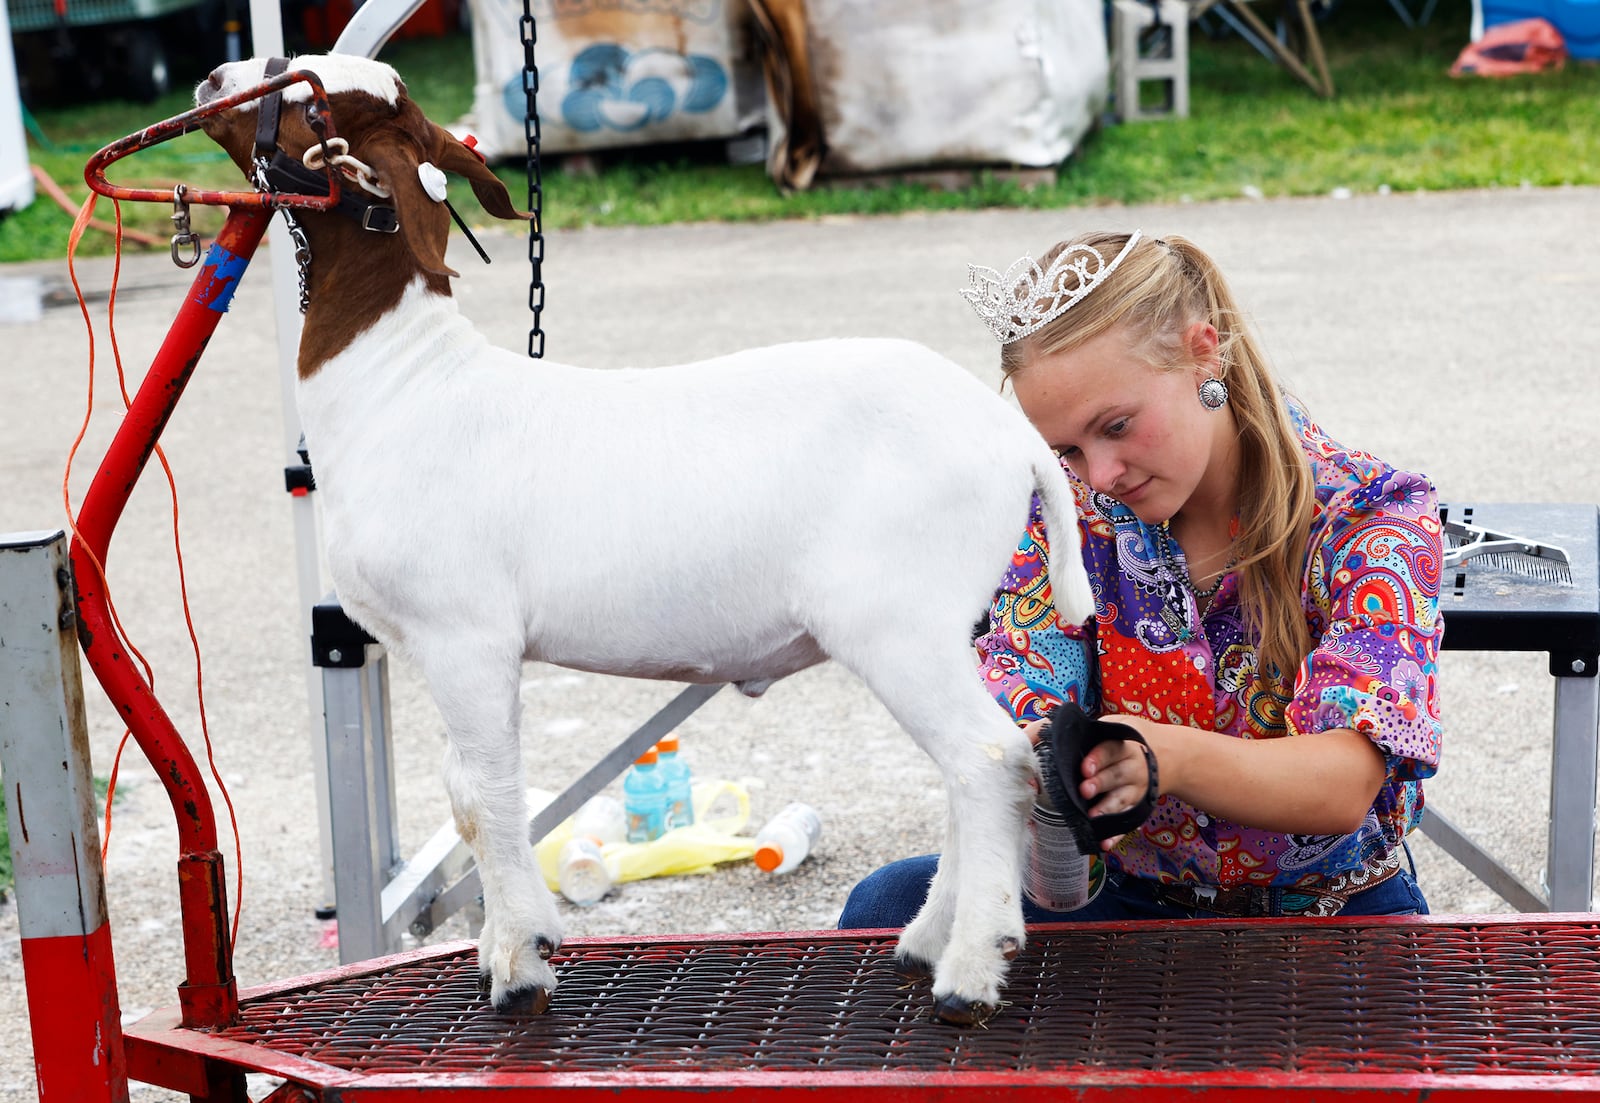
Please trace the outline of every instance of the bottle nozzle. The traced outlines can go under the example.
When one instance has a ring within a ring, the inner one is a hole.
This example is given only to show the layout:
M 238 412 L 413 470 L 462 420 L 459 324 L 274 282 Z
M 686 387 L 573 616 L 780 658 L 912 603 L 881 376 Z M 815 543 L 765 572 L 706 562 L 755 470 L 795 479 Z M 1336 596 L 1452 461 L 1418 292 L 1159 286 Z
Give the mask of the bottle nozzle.
M 781 865 L 784 855 L 782 847 L 773 842 L 766 842 L 757 848 L 753 857 L 754 864 L 764 872 L 771 872 Z

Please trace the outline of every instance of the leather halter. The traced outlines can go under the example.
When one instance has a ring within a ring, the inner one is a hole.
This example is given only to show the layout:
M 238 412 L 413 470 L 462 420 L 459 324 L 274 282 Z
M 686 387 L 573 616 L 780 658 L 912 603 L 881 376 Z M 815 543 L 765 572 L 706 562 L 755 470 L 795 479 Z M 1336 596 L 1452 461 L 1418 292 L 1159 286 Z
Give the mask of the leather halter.
M 271 191 L 307 195 L 326 195 L 329 189 L 326 177 L 321 173 L 307 168 L 297 160 L 284 154 L 277 144 L 282 106 L 281 89 L 264 96 L 259 104 L 254 152 L 255 159 L 262 167 L 262 177 Z M 340 188 L 340 199 L 332 209 L 355 221 L 365 229 L 383 233 L 395 233 L 399 227 L 398 213 L 393 205 L 376 201 L 357 188 Z M 285 72 L 288 66 L 288 58 L 274 57 L 267 61 L 263 76 L 268 80 Z

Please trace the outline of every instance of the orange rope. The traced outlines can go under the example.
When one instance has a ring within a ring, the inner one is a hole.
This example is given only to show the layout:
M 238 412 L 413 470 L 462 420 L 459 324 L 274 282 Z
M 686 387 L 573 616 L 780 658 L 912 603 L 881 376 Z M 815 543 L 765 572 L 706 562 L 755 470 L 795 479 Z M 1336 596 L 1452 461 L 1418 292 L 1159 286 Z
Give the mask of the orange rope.
M 87 228 L 117 235 L 117 251 L 120 259 L 121 242 L 123 238 L 154 248 L 168 246 L 168 240 L 152 234 L 130 229 L 123 229 L 119 217 L 115 228 L 102 222 L 91 220 L 86 223 Z M 33 176 L 40 189 L 66 213 L 73 214 L 75 209 L 68 195 L 52 177 L 38 164 L 32 164 L 30 168 Z
M 94 394 L 95 339 L 86 301 L 75 273 L 74 256 L 84 230 L 90 223 L 97 196 L 92 191 L 76 218 L 69 241 L 68 270 L 88 330 L 89 366 L 85 418 L 68 454 L 62 485 L 63 501 L 72 531 L 94 566 L 107 601 L 116 634 L 126 650 L 137 658 L 153 691 L 155 674 L 147 659 L 132 645 L 110 598 L 110 588 L 102 562 L 81 538 L 70 498 L 71 466 L 92 418 Z M 194 657 L 197 702 L 208 765 L 227 808 L 235 845 L 236 891 L 230 943 L 236 946 L 242 906 L 243 890 L 242 848 L 234 805 L 217 768 L 204 700 L 202 659 L 188 595 L 179 524 L 179 503 L 174 473 L 159 442 L 153 448 L 168 481 L 172 510 L 172 531 L 182 606 Z M 120 273 L 123 228 L 119 202 L 113 200 L 116 236 L 113 273 L 108 302 L 108 330 L 120 392 L 126 411 L 132 406 L 115 329 L 115 306 Z M 103 864 L 108 854 L 112 823 L 112 805 L 122 754 L 131 731 L 125 729 L 115 754 L 105 805 L 105 829 L 101 855 Z
M 103 564 L 81 535 L 70 500 L 69 483 L 73 461 L 90 425 L 94 400 L 95 333 L 86 302 L 75 272 L 75 253 L 83 232 L 90 224 L 97 196 L 91 193 L 77 216 L 69 239 L 68 270 L 85 321 L 88 340 L 88 362 L 89 366 L 85 417 L 69 451 L 62 482 L 63 502 L 69 526 L 95 568 L 100 584 L 108 595 L 108 610 L 112 618 L 114 630 L 127 651 L 137 659 L 144 671 L 147 682 L 153 683 L 154 677 L 152 668 L 141 652 L 129 643 L 114 605 L 109 600 L 109 589 Z M 114 758 L 105 808 L 105 829 L 102 844 L 102 864 L 108 854 L 112 820 L 112 801 L 122 753 L 132 731 L 125 729 Z M 119 238 L 114 274 L 120 272 L 120 242 Z

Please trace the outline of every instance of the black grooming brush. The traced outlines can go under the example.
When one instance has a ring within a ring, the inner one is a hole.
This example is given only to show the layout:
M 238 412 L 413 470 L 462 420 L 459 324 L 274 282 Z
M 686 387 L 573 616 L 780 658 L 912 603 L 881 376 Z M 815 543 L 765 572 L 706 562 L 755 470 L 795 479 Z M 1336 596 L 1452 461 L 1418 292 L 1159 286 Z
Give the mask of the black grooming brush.
M 1142 824 L 1152 812 L 1159 792 L 1156 758 L 1143 737 L 1130 726 L 1115 721 L 1092 719 L 1076 704 L 1068 701 L 1055 710 L 1046 726 L 1038 753 L 1043 784 L 1050 801 L 1066 821 L 1082 854 L 1099 853 L 1098 841 L 1129 832 Z M 1079 792 L 1084 758 L 1101 742 L 1133 740 L 1143 748 L 1150 781 L 1145 795 L 1135 807 L 1121 812 L 1097 816 Z

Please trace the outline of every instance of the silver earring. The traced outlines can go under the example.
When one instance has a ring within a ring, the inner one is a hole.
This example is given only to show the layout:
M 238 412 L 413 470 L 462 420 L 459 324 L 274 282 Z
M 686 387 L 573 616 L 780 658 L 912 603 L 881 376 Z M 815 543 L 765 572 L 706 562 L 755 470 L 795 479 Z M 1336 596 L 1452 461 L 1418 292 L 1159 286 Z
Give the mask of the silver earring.
M 1221 409 L 1228 402 L 1229 392 L 1226 383 L 1220 379 L 1212 377 L 1205 380 L 1198 389 L 1198 395 L 1201 405 L 1207 409 L 1213 411 Z

